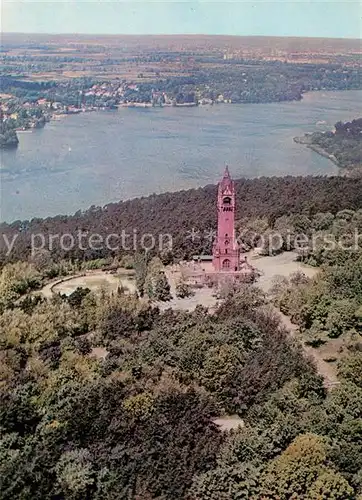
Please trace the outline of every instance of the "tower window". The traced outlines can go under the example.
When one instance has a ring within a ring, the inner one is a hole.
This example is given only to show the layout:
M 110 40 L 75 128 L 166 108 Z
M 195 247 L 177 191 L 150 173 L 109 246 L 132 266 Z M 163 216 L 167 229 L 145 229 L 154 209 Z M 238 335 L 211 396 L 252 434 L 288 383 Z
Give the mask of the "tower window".
M 226 205 L 230 205 L 231 203 L 231 198 L 229 197 L 225 197 L 223 200 L 223 204 Z
M 230 261 L 229 259 L 225 259 L 222 264 L 222 268 L 225 269 L 229 269 L 230 267 Z

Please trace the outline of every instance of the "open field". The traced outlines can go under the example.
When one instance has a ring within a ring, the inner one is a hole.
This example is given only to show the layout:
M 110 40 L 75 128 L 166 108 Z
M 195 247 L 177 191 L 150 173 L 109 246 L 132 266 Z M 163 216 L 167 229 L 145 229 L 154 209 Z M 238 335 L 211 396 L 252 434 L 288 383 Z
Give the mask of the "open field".
M 93 291 L 105 290 L 109 292 L 115 292 L 118 288 L 121 285 L 130 292 L 133 293 L 136 289 L 132 276 L 128 276 L 121 274 L 112 274 L 102 271 L 93 271 L 85 275 L 81 275 L 65 278 L 49 284 L 42 289 L 42 294 L 47 297 L 49 297 L 55 293 L 69 295 L 75 291 L 77 287 L 88 288 Z
M 45 49 L 54 52 L 76 52 L 80 57 L 81 50 L 91 46 L 94 53 L 98 48 L 98 53 L 102 52 L 106 46 L 111 50 L 116 50 L 121 48 L 124 53 L 140 50 L 150 52 L 155 50 L 182 51 L 191 50 L 195 52 L 206 52 L 229 49 L 240 50 L 245 52 L 256 51 L 265 55 L 278 51 L 290 54 L 332 54 L 355 53 L 361 51 L 361 41 L 357 39 L 339 38 L 270 37 L 266 36 L 239 36 L 217 35 L 100 35 L 78 34 L 48 34 L 2 33 L 2 41 L 5 51 L 10 44 L 19 53 L 25 47 L 33 47 L 33 50 L 42 53 Z
M 141 36 L 129 35 L 58 35 L 3 33 L 2 38 L 2 55 L 6 72 L 17 73 L 35 80 L 53 80 L 90 76 L 97 78 L 111 80 L 116 78 L 137 81 L 148 81 L 156 77 L 172 77 L 189 75 L 196 67 L 203 69 L 213 68 L 243 59 L 290 62 L 295 63 L 341 63 L 352 66 L 359 64 L 362 53 L 361 41 L 350 39 L 331 39 L 315 38 L 214 36 L 204 35 L 145 35 Z M 18 62 L 23 58 L 27 60 Z
M 275 256 L 269 257 L 270 256 L 253 258 L 252 256 L 248 257 L 250 262 L 261 274 L 257 284 L 266 294 L 269 291 L 275 276 L 282 276 L 287 277 L 296 272 L 303 272 L 307 277 L 312 278 L 317 274 L 318 269 L 313 267 L 307 266 L 300 262 L 296 262 L 297 253 L 290 251 L 292 252 L 285 252 Z

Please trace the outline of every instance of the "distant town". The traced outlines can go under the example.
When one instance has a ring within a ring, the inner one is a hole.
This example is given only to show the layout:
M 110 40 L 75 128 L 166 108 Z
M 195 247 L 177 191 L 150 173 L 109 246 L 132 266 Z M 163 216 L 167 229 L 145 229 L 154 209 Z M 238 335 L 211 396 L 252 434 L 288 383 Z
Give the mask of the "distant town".
M 189 107 L 224 103 L 231 104 L 262 103 L 301 100 L 304 93 L 314 90 L 349 90 L 362 88 L 361 47 L 356 40 L 306 40 L 305 51 L 299 39 L 297 44 L 291 39 L 252 37 L 245 49 L 245 37 L 215 37 L 211 46 L 208 37 L 123 37 L 91 39 L 79 37 L 75 40 L 64 35 L 45 39 L 40 35 L 29 36 L 5 34 L 2 41 L 1 56 L 0 113 L 0 148 L 16 147 L 18 143 L 17 132 L 43 127 L 50 120 L 65 115 L 101 110 L 110 110 L 125 107 Z

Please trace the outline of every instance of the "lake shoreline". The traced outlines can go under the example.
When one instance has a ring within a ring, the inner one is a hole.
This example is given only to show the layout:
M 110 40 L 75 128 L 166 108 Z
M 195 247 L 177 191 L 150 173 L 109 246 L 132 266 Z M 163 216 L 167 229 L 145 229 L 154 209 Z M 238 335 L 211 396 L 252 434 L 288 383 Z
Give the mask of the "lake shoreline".
M 123 109 L 141 109 L 184 108 L 211 107 L 220 105 L 241 106 L 253 104 L 260 105 L 283 103 L 284 102 L 290 103 L 303 101 L 304 97 L 316 92 L 336 92 L 336 90 L 327 90 L 325 91 L 320 90 L 316 91 L 311 91 L 303 92 L 299 99 L 275 100 L 264 102 L 259 101 L 253 102 L 233 102 L 230 100 L 205 100 L 205 102 L 168 103 L 156 104 L 149 102 L 122 102 L 112 107 L 99 107 L 89 106 L 80 108 L 76 107 L 72 107 L 67 111 L 62 110 L 58 111 L 47 112 L 45 116 L 45 122 L 40 126 L 35 126 L 32 124 L 26 128 L 21 127 L 14 129 L 16 133 L 29 133 L 36 129 L 43 128 L 50 122 L 59 120 L 70 116 L 81 115 L 84 113 L 89 113 L 109 111 L 115 111 Z M 316 151 L 324 157 L 329 153 Z M 351 89 L 337 91 L 340 92 L 349 92 Z M 335 159 L 328 158 L 338 166 Z M 18 147 L 18 143 L 12 148 L 15 149 Z M 295 142 L 299 142 L 296 140 L 301 138 L 294 138 Z
M 339 175 L 351 177 L 360 177 L 362 173 L 362 165 L 360 160 L 361 156 L 356 151 L 360 152 L 362 147 L 362 118 L 357 118 L 345 122 L 340 121 L 335 124 L 334 131 L 306 133 L 301 137 L 293 137 L 295 143 L 304 145 L 321 156 L 327 158 L 339 168 Z
M 73 213 L 93 205 L 100 206 L 122 200 L 201 187 L 216 182 L 224 165 L 228 164 L 235 178 L 282 177 L 287 175 L 300 176 L 338 176 L 338 166 L 326 158 L 294 142 L 292 138 L 308 131 L 328 129 L 339 120 L 350 119 L 355 116 L 356 103 L 362 102 L 362 92 L 309 92 L 301 102 L 269 103 L 263 106 L 251 104 L 218 106 L 208 105 L 188 108 L 183 112 L 173 107 L 142 109 L 125 109 L 99 113 L 80 113 L 73 116 L 64 115 L 46 125 L 44 129 L 19 134 L 20 145 L 16 150 L 3 152 L 1 160 L 1 220 L 7 221 L 37 217 L 55 216 L 60 213 Z M 316 125 L 323 117 L 324 125 Z
M 339 169 L 343 168 L 339 163 L 337 159 L 334 155 L 329 153 L 325 149 L 318 145 L 310 142 L 310 134 L 305 134 L 305 136 L 299 137 L 293 137 L 293 141 L 298 144 L 302 144 L 322 156 L 328 159 L 334 163 Z

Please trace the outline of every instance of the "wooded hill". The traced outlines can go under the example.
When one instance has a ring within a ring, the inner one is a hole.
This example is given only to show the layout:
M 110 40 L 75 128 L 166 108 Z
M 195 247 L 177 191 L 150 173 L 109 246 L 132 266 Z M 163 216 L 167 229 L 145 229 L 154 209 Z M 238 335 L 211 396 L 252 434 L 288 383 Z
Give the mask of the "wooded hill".
M 160 234 L 171 234 L 173 238 L 173 253 L 175 257 L 182 258 L 189 257 L 198 252 L 209 252 L 211 248 L 209 231 L 216 228 L 216 204 L 217 186 L 210 185 L 202 188 L 150 196 L 106 205 L 102 208 L 93 206 L 84 212 L 80 211 L 73 215 L 61 215 L 50 218 L 27 221 L 16 221 L 10 224 L 3 223 L 0 227 L 1 233 L 6 235 L 10 241 L 13 235 L 18 234 L 10 260 L 25 259 L 30 255 L 31 234 L 76 234 L 79 230 L 106 236 L 112 233 L 120 234 L 123 229 L 131 235 L 135 229 L 139 236 L 149 232 L 156 237 Z M 362 207 L 362 179 L 350 179 L 342 177 L 279 177 L 252 179 L 242 179 L 236 182 L 237 200 L 237 208 L 236 219 L 265 217 L 272 228 L 275 220 L 283 215 L 300 214 L 311 216 L 318 213 L 330 212 L 334 214 L 344 209 L 357 209 Z M 69 257 L 83 259 L 91 259 L 112 255 L 111 251 L 105 248 L 96 251 L 75 249 L 69 252 L 63 252 L 54 244 L 53 257 Z M 6 252 L 5 240 L 1 238 L 0 243 L 3 260 Z M 193 243 L 190 238 L 191 229 L 200 232 Z
M 362 252 L 330 251 L 308 249 L 305 258 L 325 267 L 314 281 L 298 273 L 273 285 L 273 303 L 300 325 L 303 335 L 312 343 L 345 338 L 343 357 L 337 367 L 340 385 L 327 392 L 312 363 L 306 359 L 298 342 L 291 337 L 258 287 L 245 285 L 227 297 L 212 315 L 199 305 L 194 312 L 163 311 L 134 295 L 97 293 L 78 288 L 69 296 L 56 295 L 49 299 L 35 293 L 43 281 L 60 273 L 73 275 L 80 263 L 68 261 L 53 262 L 63 256 L 61 251 L 24 262 L 7 263 L 0 271 L 0 500 L 102 500 L 109 499 L 142 500 L 276 500 L 297 498 L 303 500 L 360 500 L 362 493 L 362 365 L 361 346 Z M 361 181 L 339 178 L 298 178 L 244 180 L 237 182 L 238 218 L 250 227 L 295 231 L 353 235 L 355 229 L 362 229 Z M 21 231 L 16 251 L 22 260 L 28 259 L 30 232 L 66 232 L 86 229 L 106 233 L 135 228 L 149 232 L 179 232 L 174 249 L 175 255 L 187 255 L 203 242 L 197 242 L 190 250 L 190 240 L 183 239 L 190 227 L 215 226 L 216 186 L 123 202 L 77 214 L 2 226 L 5 231 Z M 231 433 L 222 432 L 213 419 L 230 414 L 239 414 L 246 426 Z M 148 267 L 161 263 L 155 256 Z M 91 252 L 77 257 L 92 258 Z M 136 271 L 138 254 L 133 262 Z
M 0 313 L 0 500 L 101 500 L 106 499 L 153 500 L 289 499 L 314 500 L 325 498 L 352 500 L 362 493 L 362 447 L 360 437 L 362 406 L 361 353 L 352 354 L 339 367 L 342 384 L 327 394 L 319 377 L 301 349 L 287 333 L 257 288 L 248 286 L 232 296 L 212 315 L 200 306 L 192 313 L 159 310 L 132 296 L 99 294 L 77 289 L 71 296 L 56 296 L 49 300 L 29 295 L 22 300 L 10 301 Z M 246 426 L 231 434 L 223 433 L 212 420 L 226 412 L 240 414 Z M 0 274 L 1 294 L 8 291 L 14 272 L 23 278 L 32 271 L 33 265 L 8 264 Z M 97 355 L 97 349 L 105 352 L 105 357 Z

